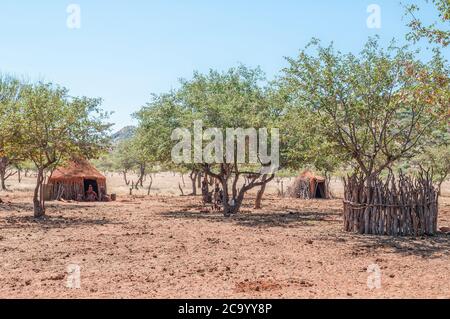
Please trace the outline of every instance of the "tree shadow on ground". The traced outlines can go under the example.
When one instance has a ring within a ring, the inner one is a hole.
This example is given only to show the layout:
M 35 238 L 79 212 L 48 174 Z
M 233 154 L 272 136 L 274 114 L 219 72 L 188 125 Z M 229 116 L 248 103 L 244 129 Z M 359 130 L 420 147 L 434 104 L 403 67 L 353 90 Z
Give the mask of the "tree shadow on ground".
M 341 214 L 333 212 L 302 212 L 298 211 L 282 212 L 242 213 L 229 217 L 224 217 L 222 213 L 218 212 L 212 212 L 193 210 L 185 210 L 181 211 L 173 211 L 160 213 L 160 216 L 169 218 L 180 219 L 205 220 L 211 222 L 222 222 L 232 223 L 241 226 L 260 228 L 283 227 L 288 228 L 298 226 L 314 226 L 321 222 L 333 223 L 341 221 L 339 219 Z
M 404 256 L 419 256 L 425 258 L 437 258 L 442 257 L 442 255 L 450 256 L 450 236 L 439 232 L 436 236 L 410 237 L 395 237 L 367 235 L 352 235 L 351 240 L 354 246 L 353 250 L 353 254 L 358 255 L 370 254 L 373 255 L 381 251 L 394 253 Z
M 31 216 L 12 216 L 4 218 L 4 222 L 0 222 L 0 230 L 13 229 L 35 228 L 48 229 L 61 229 L 95 225 L 100 226 L 112 224 L 119 224 L 115 221 L 114 223 L 107 219 L 93 219 L 74 217 L 52 216 L 47 216 L 43 218 L 37 219 Z
M 45 205 L 46 209 L 54 211 L 63 210 L 71 211 L 76 210 L 80 210 L 92 208 L 97 206 L 90 204 L 86 205 L 76 204 L 70 204 L 66 203 L 64 204 L 56 202 L 47 202 Z M 33 205 L 30 201 L 30 203 L 17 202 L 19 203 L 6 203 L 0 204 L 0 213 L 7 212 L 28 212 L 33 213 Z
M 90 205 L 62 204 L 53 202 L 46 205 L 47 213 L 45 217 L 36 220 L 33 216 L 33 205 L 28 203 L 16 203 L 0 204 L 0 229 L 12 229 L 35 228 L 50 229 L 67 228 L 85 226 L 112 224 L 114 223 L 105 218 L 98 219 L 94 219 L 86 217 L 70 216 L 62 216 L 63 211 L 65 215 L 77 212 L 81 214 L 83 210 L 95 208 L 95 205 Z M 5 212 L 7 215 L 3 215 Z M 114 224 L 118 224 L 116 221 Z

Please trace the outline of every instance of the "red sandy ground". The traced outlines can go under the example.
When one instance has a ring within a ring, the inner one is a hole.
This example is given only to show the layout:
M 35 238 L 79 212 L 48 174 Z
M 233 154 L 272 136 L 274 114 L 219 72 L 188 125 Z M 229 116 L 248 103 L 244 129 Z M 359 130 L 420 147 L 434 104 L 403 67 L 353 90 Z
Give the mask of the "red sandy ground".
M 29 192 L 16 192 L 6 195 L 0 194 L 7 204 L 0 204 L 0 298 L 269 298 L 450 298 L 450 236 L 443 234 L 430 238 L 394 238 L 356 235 L 342 232 L 342 201 L 308 201 L 280 199 L 272 195 L 264 200 L 264 209 L 256 212 L 251 209 L 252 201 L 247 201 L 243 213 L 231 218 L 224 218 L 221 214 L 200 211 L 200 198 L 161 195 L 135 198 L 122 195 L 116 203 L 48 203 L 48 219 L 40 221 L 33 220 Z M 367 268 L 372 264 L 378 264 L 382 272 L 382 288 L 372 290 L 367 287 Z M 78 264 L 81 268 L 81 289 L 66 288 L 67 276 L 66 269 L 69 264 Z M 440 227 L 450 225 L 450 196 L 441 200 Z

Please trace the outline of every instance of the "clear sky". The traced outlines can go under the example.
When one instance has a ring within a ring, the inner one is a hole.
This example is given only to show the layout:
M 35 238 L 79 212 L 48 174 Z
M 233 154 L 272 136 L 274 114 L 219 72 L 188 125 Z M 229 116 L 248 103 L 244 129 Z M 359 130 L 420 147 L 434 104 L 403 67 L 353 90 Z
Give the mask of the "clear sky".
M 178 86 L 178 78 L 189 78 L 195 69 L 204 73 L 211 68 L 223 70 L 241 63 L 254 67 L 261 66 L 269 78 L 274 77 L 285 64 L 284 56 L 294 56 L 314 36 L 327 43 L 333 41 L 340 50 L 358 52 L 369 36 L 379 34 L 383 42 L 387 43 L 394 37 L 402 41 L 407 30 L 402 19 L 404 12 L 399 0 L 180 0 L 74 0 L 70 1 L 58 0 L 35 1 L 25 0 L 0 0 L 0 71 L 27 77 L 32 80 L 42 80 L 51 81 L 68 87 L 72 95 L 81 95 L 104 98 L 103 109 L 116 112 L 111 119 L 117 129 L 133 123 L 130 114 L 136 111 L 150 99 L 150 94 L 164 92 Z M 68 17 L 67 8 L 71 3 L 79 4 L 81 11 L 81 29 L 68 29 L 66 21 Z M 371 29 L 367 27 L 368 6 L 374 3 L 381 7 L 381 29 Z M 424 14 L 425 20 L 436 12 L 429 10 Z

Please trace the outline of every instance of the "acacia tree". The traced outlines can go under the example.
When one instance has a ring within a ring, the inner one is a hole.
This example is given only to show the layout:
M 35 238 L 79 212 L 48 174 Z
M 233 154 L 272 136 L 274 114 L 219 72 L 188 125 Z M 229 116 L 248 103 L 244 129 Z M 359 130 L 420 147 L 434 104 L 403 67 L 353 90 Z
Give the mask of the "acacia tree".
M 152 154 L 147 151 L 147 149 L 144 144 L 143 136 L 140 130 L 136 130 L 133 136 L 119 143 L 114 154 L 117 168 L 122 171 L 124 180 L 127 186 L 131 183 L 127 176 L 128 171 L 136 171 L 138 176 L 137 180 L 133 182 L 134 188 L 138 189 L 139 186 L 144 188 L 144 182 L 147 176 L 152 170 Z
M 215 71 L 211 71 L 207 74 L 195 73 L 193 79 L 189 81 L 182 81 L 182 87 L 178 93 L 183 107 L 189 115 L 186 125 L 192 125 L 193 121 L 201 120 L 205 128 L 220 128 L 224 137 L 226 128 L 253 128 L 257 130 L 263 128 L 271 129 L 274 125 L 273 119 L 276 115 L 269 94 L 269 90 L 260 86 L 265 79 L 260 69 L 251 69 L 241 66 L 222 73 Z M 274 172 L 266 173 L 261 172 L 262 163 L 253 165 L 238 163 L 237 158 L 237 145 L 234 145 L 234 162 L 227 159 L 223 152 L 222 164 L 203 162 L 203 169 L 205 174 L 213 178 L 220 183 L 223 191 L 223 207 L 225 217 L 239 212 L 246 193 L 255 188 L 260 188 L 255 206 L 260 207 L 265 185 L 272 181 L 275 176 Z M 248 147 L 248 138 L 243 147 Z
M 343 159 L 357 171 L 361 173 L 363 181 L 367 183 L 398 161 L 413 158 L 430 139 L 433 129 L 446 121 L 449 104 L 449 78 L 438 55 L 428 65 L 417 60 L 406 48 L 396 48 L 392 46 L 385 50 L 379 47 L 377 39 L 370 39 L 359 56 L 337 52 L 331 47 L 322 47 L 316 40 L 296 58 L 288 59 L 290 66 L 284 70 L 283 80 L 291 96 L 291 110 L 307 113 L 318 118 L 315 127 L 330 153 Z M 311 47 L 316 48 L 316 54 L 307 53 Z
M 202 128 L 216 128 L 220 130 L 228 128 L 271 128 L 273 124 L 269 120 L 275 115 L 271 111 L 265 89 L 261 88 L 262 74 L 260 70 L 253 70 L 242 66 L 223 73 L 212 71 L 206 75 L 195 73 L 193 79 L 189 81 L 183 80 L 178 91 L 153 97 L 151 102 L 136 114 L 140 127 L 145 134 L 146 146 L 160 164 L 173 166 L 172 151 L 175 145 L 171 138 L 174 131 L 181 128 L 191 129 L 194 121 L 202 120 L 201 136 L 206 131 Z M 246 165 L 240 164 L 236 161 L 228 162 L 223 157 L 223 163 L 208 163 L 203 159 L 198 163 L 176 163 L 181 167 L 202 171 L 203 176 L 212 178 L 222 185 L 224 213 L 226 217 L 239 211 L 246 193 L 252 189 L 266 185 L 274 178 L 274 174 L 263 174 L 260 170 L 262 165 Z M 203 141 L 202 147 L 209 143 Z M 191 149 L 191 156 L 195 150 Z
M 107 116 L 100 108 L 101 100 L 97 99 L 69 97 L 67 89 L 52 84 L 38 83 L 24 86 L 19 105 L 18 111 L 13 115 L 14 121 L 9 124 L 18 130 L 18 138 L 15 143 L 20 150 L 22 157 L 33 162 L 37 171 L 37 179 L 33 197 L 35 219 L 45 216 L 45 206 L 43 189 L 46 173 L 52 170 L 63 160 L 80 157 L 89 159 L 98 155 L 100 151 L 104 150 L 108 143 L 107 132 L 111 125 L 103 123 Z

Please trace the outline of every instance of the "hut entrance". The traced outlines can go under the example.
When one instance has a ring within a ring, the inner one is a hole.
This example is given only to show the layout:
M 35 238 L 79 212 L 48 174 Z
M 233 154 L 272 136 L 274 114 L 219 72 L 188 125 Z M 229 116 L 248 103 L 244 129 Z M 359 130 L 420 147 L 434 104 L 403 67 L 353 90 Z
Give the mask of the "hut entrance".
M 98 189 L 98 184 L 96 180 L 84 179 L 84 194 L 86 194 L 90 185 L 94 188 L 93 189 L 97 195 L 99 194 Z
M 317 182 L 316 185 L 315 199 L 326 199 L 327 196 L 326 195 L 325 188 L 326 190 L 325 182 Z

